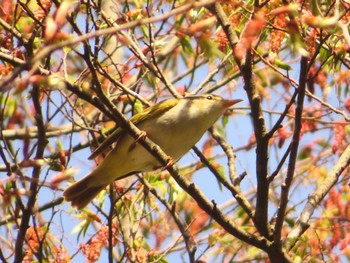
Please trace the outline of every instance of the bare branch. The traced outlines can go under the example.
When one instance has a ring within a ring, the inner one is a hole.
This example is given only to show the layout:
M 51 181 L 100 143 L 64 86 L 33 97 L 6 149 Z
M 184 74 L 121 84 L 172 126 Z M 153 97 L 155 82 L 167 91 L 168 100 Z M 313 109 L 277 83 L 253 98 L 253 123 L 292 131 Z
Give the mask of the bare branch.
M 346 168 L 348 168 L 350 164 L 350 144 L 342 154 L 335 165 L 327 175 L 322 183 L 320 183 L 316 190 L 308 197 L 308 201 L 305 205 L 303 210 L 300 215 L 296 223 L 296 224 L 288 235 L 284 243 L 286 250 L 291 250 L 295 245 L 299 238 L 309 227 L 309 221 L 315 210 L 320 204 L 324 199 L 324 198 L 329 192 L 332 187 L 338 182 L 339 178 Z
M 15 245 L 15 257 L 14 262 L 18 263 L 22 262 L 24 256 L 23 253 L 23 245 L 25 241 L 25 237 L 29 224 L 29 220 L 32 215 L 32 211 L 34 207 L 36 200 L 38 185 L 38 180 L 40 173 L 41 167 L 33 167 L 32 177 L 32 181 L 30 185 L 29 199 L 22 213 L 23 214 Z M 35 86 L 32 91 L 32 95 L 35 112 L 35 117 L 38 129 L 38 144 L 35 159 L 42 159 L 47 142 L 45 132 L 46 134 L 45 128 L 44 121 L 41 109 L 40 96 L 40 90 L 38 86 Z

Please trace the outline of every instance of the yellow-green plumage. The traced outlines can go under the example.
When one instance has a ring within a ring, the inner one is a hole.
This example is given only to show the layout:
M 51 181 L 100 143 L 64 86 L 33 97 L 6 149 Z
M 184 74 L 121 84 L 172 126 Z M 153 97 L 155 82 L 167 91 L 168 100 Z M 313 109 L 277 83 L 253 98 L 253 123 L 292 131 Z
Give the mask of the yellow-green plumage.
M 207 95 L 191 96 L 179 99 L 170 99 L 150 107 L 144 111 L 133 116 L 130 120 L 141 130 L 155 143 L 161 147 L 164 152 L 175 160 L 180 158 L 195 145 L 205 132 L 224 112 L 228 107 L 240 101 L 241 100 L 225 100 L 219 96 L 206 94 Z M 93 171 L 77 182 L 66 189 L 63 194 L 66 201 L 71 201 L 72 205 L 80 209 L 87 205 L 102 189 L 115 180 L 123 178 L 134 173 L 150 171 L 161 166 L 159 162 L 145 149 L 139 144 L 135 144 L 135 140 L 121 129 L 119 128 L 96 149 L 89 158 L 94 158 L 100 154 L 113 143 L 117 142 L 115 147 Z

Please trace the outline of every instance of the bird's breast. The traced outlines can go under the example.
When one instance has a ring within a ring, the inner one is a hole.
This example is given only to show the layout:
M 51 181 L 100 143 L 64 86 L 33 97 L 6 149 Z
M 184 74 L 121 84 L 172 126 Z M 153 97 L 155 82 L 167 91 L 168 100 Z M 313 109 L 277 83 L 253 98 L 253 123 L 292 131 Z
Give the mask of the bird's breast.
M 150 125 L 145 125 L 144 127 L 140 127 L 140 129 L 144 130 L 149 138 L 154 142 L 161 147 L 164 152 L 176 160 L 178 159 L 192 148 L 210 126 L 212 124 L 204 126 L 203 123 L 194 119 L 189 122 L 187 120 L 179 121 L 174 121 L 174 119 L 165 119 L 163 118 L 157 122 Z

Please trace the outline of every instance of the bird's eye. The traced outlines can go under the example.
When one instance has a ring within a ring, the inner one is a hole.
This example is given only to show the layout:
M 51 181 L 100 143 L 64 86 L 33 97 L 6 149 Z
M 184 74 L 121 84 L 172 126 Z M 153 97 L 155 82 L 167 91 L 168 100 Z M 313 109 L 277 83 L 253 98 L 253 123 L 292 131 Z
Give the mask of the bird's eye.
M 213 100 L 213 96 L 211 95 L 209 95 L 205 98 L 208 100 Z

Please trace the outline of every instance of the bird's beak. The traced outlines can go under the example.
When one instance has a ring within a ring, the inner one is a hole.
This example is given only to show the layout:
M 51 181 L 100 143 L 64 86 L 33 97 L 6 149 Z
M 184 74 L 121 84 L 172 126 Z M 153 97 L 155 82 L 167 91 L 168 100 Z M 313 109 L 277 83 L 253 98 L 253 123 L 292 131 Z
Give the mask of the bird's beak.
M 244 100 L 238 99 L 234 100 L 224 100 L 224 103 L 223 103 L 225 107 L 229 107 L 242 101 Z

